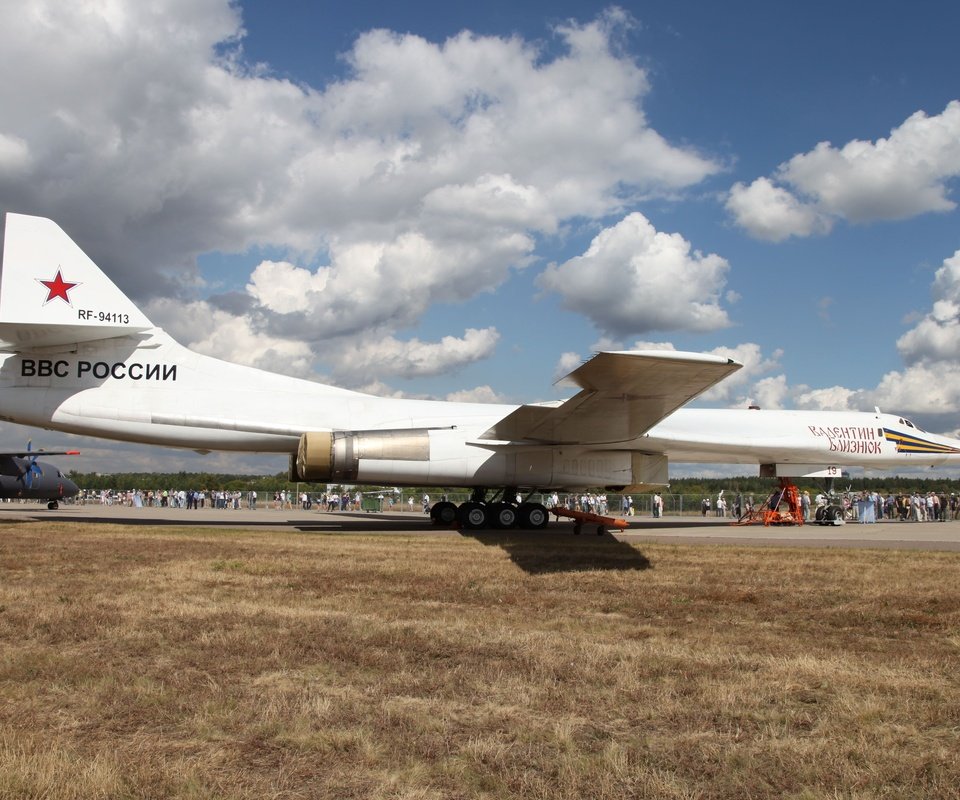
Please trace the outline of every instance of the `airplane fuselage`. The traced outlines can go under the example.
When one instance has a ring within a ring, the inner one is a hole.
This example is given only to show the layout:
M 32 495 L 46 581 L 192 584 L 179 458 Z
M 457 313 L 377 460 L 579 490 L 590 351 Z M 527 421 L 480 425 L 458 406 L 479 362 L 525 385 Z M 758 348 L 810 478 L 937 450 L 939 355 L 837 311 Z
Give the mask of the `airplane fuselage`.
M 7 455 L 0 455 L 0 499 L 29 499 L 55 501 L 75 496 L 79 490 L 75 483 L 67 477 L 55 466 L 47 462 L 35 461 L 31 475 L 31 460 Z
M 906 418 L 876 411 L 872 412 L 684 408 L 676 411 L 637 440 L 636 446 L 666 453 L 671 461 L 758 464 L 791 463 L 801 465 L 859 466 L 874 469 L 890 469 L 915 466 L 940 466 L 960 463 L 960 441 L 922 431 Z
M 47 348 L 0 355 L 1 418 L 73 433 L 200 450 L 228 450 L 294 454 L 304 432 L 332 432 L 322 445 L 335 451 L 339 442 L 341 463 L 332 465 L 329 480 L 416 485 L 523 486 L 569 488 L 598 485 L 620 486 L 665 483 L 667 462 L 710 462 L 764 465 L 770 475 L 837 474 L 842 467 L 857 466 L 881 469 L 960 462 L 958 441 L 922 432 L 902 417 L 882 413 L 679 408 L 639 437 L 622 440 L 552 443 L 481 440 L 482 433 L 518 408 L 510 405 L 381 398 L 225 362 L 186 350 L 157 328 L 140 335 L 81 343 L 65 349 Z

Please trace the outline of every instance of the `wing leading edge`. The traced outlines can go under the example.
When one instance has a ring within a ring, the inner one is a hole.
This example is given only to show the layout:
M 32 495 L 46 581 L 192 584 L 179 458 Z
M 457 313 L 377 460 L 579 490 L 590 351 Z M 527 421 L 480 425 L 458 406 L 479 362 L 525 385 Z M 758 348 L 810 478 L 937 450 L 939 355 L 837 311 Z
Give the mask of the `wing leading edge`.
M 480 438 L 484 440 L 579 445 L 630 441 L 643 434 L 661 420 L 743 366 L 729 358 L 706 354 L 672 351 L 600 352 L 560 381 L 577 386 L 582 390 L 559 406 L 526 405 L 520 407 L 488 429 Z

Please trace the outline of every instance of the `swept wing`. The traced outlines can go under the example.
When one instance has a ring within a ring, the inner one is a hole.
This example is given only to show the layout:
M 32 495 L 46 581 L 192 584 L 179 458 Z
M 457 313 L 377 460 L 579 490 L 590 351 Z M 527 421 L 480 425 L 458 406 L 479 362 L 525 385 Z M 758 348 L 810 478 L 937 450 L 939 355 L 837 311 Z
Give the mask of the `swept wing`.
M 643 434 L 658 422 L 741 367 L 739 363 L 724 357 L 706 354 L 672 351 L 600 352 L 567 376 L 560 383 L 571 383 L 582 390 L 559 406 L 537 405 L 521 406 L 488 429 L 480 438 L 489 440 L 551 444 L 600 444 L 630 441 Z

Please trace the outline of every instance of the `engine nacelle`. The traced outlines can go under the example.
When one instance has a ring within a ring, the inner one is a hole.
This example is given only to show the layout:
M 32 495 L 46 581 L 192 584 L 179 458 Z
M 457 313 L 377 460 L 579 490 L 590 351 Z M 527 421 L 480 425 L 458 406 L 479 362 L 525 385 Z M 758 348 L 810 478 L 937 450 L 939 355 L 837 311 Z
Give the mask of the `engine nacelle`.
M 295 466 L 296 480 L 319 482 L 348 483 L 357 481 L 361 459 L 376 461 L 430 461 L 430 443 L 429 432 L 425 429 L 403 429 L 405 430 L 308 432 L 301 435 Z
M 291 462 L 290 478 L 292 482 L 363 483 L 386 485 L 502 487 L 509 486 L 544 489 L 583 489 L 593 487 L 634 487 L 633 492 L 667 483 L 667 459 L 665 455 L 622 450 L 602 450 L 572 447 L 504 447 L 477 443 L 473 434 L 452 428 L 349 431 L 321 431 L 304 433 L 300 438 L 297 455 Z

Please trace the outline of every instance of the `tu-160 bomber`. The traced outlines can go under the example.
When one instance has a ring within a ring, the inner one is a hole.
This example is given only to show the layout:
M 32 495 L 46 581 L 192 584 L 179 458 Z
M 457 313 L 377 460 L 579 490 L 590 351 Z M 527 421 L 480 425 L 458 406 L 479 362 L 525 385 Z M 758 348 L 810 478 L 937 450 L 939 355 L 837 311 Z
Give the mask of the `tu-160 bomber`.
M 460 505 L 440 501 L 430 511 L 436 521 L 471 528 L 541 528 L 548 523 L 548 509 L 536 502 L 515 502 L 518 493 L 595 487 L 636 492 L 667 485 L 669 462 L 749 463 L 769 477 L 838 476 L 845 466 L 887 469 L 960 463 L 960 440 L 923 431 L 903 417 L 890 413 L 687 408 L 683 406 L 741 367 L 733 360 L 708 354 L 654 351 L 600 352 L 570 373 L 564 381 L 579 390 L 566 401 L 512 405 L 383 398 L 230 363 L 190 351 L 155 325 L 52 220 L 8 212 L 0 284 L 0 419 L 81 435 L 193 449 L 289 454 L 291 479 L 310 482 L 472 487 L 472 499 Z

